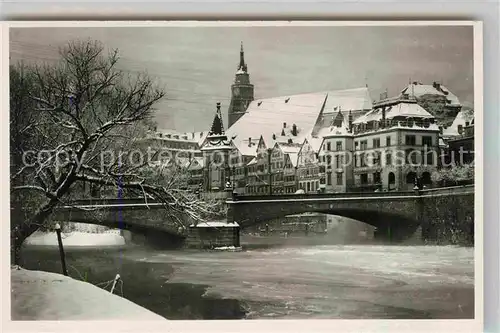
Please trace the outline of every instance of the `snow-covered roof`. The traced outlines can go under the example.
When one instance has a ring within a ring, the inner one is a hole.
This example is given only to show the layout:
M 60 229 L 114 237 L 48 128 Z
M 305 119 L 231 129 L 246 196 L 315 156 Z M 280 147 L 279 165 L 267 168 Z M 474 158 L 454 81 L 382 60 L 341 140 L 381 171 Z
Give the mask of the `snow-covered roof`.
M 348 89 L 342 90 L 328 91 L 328 97 L 324 112 L 325 114 L 338 112 L 339 107 L 343 113 L 347 113 L 350 110 L 354 111 L 365 110 L 370 110 L 372 107 L 372 100 L 370 96 L 369 91 L 367 87 L 361 87 L 363 88 Z
M 255 100 L 250 103 L 245 114 L 226 131 L 227 135 L 232 138 L 235 145 L 239 147 L 239 141 L 247 140 L 250 138 L 257 140 L 262 135 L 267 146 L 273 146 L 273 133 L 278 138 L 284 123 L 290 128 L 295 124 L 302 135 L 306 135 L 311 132 L 317 120 L 327 96 L 327 93 L 310 93 L 305 94 L 285 96 Z
M 321 137 L 308 137 L 307 140 L 311 146 L 313 150 L 317 153 L 320 151 L 323 141 L 323 138 Z
M 246 165 L 248 166 L 253 165 L 257 163 L 257 158 L 255 157 Z
M 451 91 L 441 84 L 437 85 L 429 85 L 417 83 L 417 84 L 412 83 L 402 90 L 402 93 L 405 93 L 416 96 L 417 98 L 426 95 L 438 95 L 445 96 L 451 106 L 461 106 L 458 97 L 451 92 Z
M 300 151 L 302 144 L 303 143 L 277 143 L 284 154 L 294 153 L 298 153 Z
M 386 119 L 392 119 L 398 117 L 404 117 L 427 118 L 434 118 L 434 116 L 428 112 L 417 103 L 404 101 L 400 101 L 399 103 L 391 106 L 387 107 L 386 112 Z M 382 108 L 376 108 L 355 120 L 353 123 L 356 124 L 366 123 L 372 121 L 378 121 L 382 119 Z
M 299 153 L 298 151 L 296 152 L 291 152 L 286 154 L 289 156 L 292 166 L 296 167 L 298 164 L 298 157 Z
M 351 136 L 353 135 L 346 126 L 338 127 L 334 126 L 331 126 L 327 127 L 321 128 L 317 135 L 318 137 L 323 138 L 338 136 Z
M 254 100 L 249 105 L 246 113 L 227 130 L 226 134 L 233 139 L 235 146 L 239 147 L 238 141 L 246 140 L 250 137 L 255 138 L 263 137 L 266 145 L 271 146 L 276 142 L 285 141 L 280 138 L 284 123 L 286 123 L 285 132 L 287 140 L 294 123 L 297 127 L 298 132 L 297 139 L 291 137 L 294 142 L 301 140 L 311 134 L 324 105 L 323 113 L 338 112 L 339 107 L 347 115 L 348 111 L 370 110 L 372 106 L 372 101 L 367 87 L 362 88 L 327 91 L 293 95 Z
M 232 141 L 234 145 L 238 150 L 242 156 L 256 156 L 257 152 L 258 140 L 254 139 L 248 139 L 244 140 L 234 140 Z
M 462 109 L 457 115 L 451 125 L 443 130 L 443 136 L 456 136 L 460 135 L 458 131 L 459 124 L 463 127 L 465 127 L 468 121 L 469 125 L 473 123 L 474 118 L 474 114 L 473 110 L 469 109 Z

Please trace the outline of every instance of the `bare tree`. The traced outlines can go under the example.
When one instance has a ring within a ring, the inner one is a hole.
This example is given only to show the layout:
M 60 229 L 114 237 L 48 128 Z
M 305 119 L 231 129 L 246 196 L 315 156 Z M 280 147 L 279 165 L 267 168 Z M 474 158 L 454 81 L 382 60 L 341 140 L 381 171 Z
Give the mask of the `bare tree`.
M 60 51 L 61 60 L 56 66 L 11 66 L 10 76 L 11 158 L 11 238 L 14 262 L 19 260 L 19 249 L 25 239 L 46 223 L 54 208 L 63 201 L 66 205 L 72 188 L 82 182 L 132 191 L 142 195 L 146 200 L 153 199 L 162 201 L 174 220 L 181 214 L 185 214 L 195 221 L 210 213 L 216 205 L 198 200 L 194 195 L 178 187 L 178 182 L 173 180 L 162 185 L 150 183 L 140 170 L 149 162 L 143 159 L 136 161 L 131 155 L 135 139 L 150 121 L 155 103 L 164 97 L 164 92 L 146 75 L 131 76 L 117 69 L 118 54 L 116 50 L 106 54 L 104 47 L 98 42 L 91 41 L 70 43 Z

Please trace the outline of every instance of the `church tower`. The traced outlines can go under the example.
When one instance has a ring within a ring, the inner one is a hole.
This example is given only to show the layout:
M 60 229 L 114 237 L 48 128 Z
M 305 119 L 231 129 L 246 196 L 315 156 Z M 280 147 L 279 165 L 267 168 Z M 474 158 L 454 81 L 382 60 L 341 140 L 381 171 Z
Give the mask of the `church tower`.
M 254 99 L 254 86 L 250 83 L 250 79 L 244 57 L 243 43 L 241 43 L 240 55 L 240 59 L 234 82 L 231 87 L 231 100 L 228 112 L 228 127 L 231 127 L 238 119 L 244 115 L 248 106 Z

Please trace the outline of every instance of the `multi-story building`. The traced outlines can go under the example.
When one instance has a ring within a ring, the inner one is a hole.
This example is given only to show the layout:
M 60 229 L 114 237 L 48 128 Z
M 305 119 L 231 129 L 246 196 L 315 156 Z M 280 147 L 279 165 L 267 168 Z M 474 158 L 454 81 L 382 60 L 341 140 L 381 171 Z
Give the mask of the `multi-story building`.
M 323 138 L 319 153 L 320 167 L 320 186 L 323 192 L 346 192 L 353 184 L 353 167 L 352 158 L 354 137 L 352 131 L 352 113 L 347 117 L 339 111 L 331 126 L 321 129 L 318 135 Z
M 459 125 L 458 135 L 451 138 L 447 141 L 449 154 L 448 155 L 449 159 L 448 162 L 453 163 L 457 165 L 466 164 L 470 164 L 474 162 L 475 153 L 474 152 L 475 149 L 474 144 L 474 115 L 468 118 L 463 127 L 463 128 Z
M 297 180 L 299 184 L 299 189 L 301 189 L 306 193 L 318 193 L 320 190 L 319 157 L 318 155 L 321 143 L 320 139 L 311 137 L 308 139 L 306 138 L 301 145 L 298 155 L 297 170 Z
M 378 103 L 373 110 L 353 122 L 354 144 L 354 188 L 358 190 L 408 190 L 413 188 L 417 179 L 420 179 L 422 184 L 431 185 L 431 172 L 437 167 L 439 152 L 439 128 L 435 122 L 435 117 L 420 106 L 414 97 L 403 94 L 396 99 L 391 99 L 383 103 Z
M 152 162 L 164 163 L 169 161 L 174 162 L 178 165 L 183 166 L 187 166 L 194 157 L 203 157 L 200 149 L 207 136 L 208 132 L 193 132 L 183 133 L 172 130 L 167 130 L 155 131 L 157 130 L 148 132 L 144 138 L 137 140 L 137 145 L 143 149 L 150 149 Z

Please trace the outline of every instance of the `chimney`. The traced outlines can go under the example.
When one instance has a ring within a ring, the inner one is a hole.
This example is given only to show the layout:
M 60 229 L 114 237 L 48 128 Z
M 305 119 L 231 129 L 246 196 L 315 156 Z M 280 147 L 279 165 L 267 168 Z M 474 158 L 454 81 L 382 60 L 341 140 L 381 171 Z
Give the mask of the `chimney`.
M 293 124 L 292 129 L 292 134 L 293 136 L 297 136 L 297 128 L 296 124 Z
M 200 132 L 200 138 L 203 136 L 204 132 Z
M 289 144 L 293 143 L 293 142 L 292 138 L 289 138 L 288 141 Z
M 286 122 L 283 123 L 283 128 L 286 128 Z
M 433 87 L 438 90 L 440 90 L 440 83 L 439 83 L 435 81 L 433 83 Z
M 219 102 L 217 102 L 216 106 L 217 104 L 217 113 L 221 114 L 220 113 L 220 111 L 221 103 Z
M 352 114 L 350 109 L 348 116 L 349 128 L 349 132 L 352 132 L 353 124 L 353 119 Z
M 440 134 L 443 134 L 443 126 L 439 126 L 439 130 Z
M 249 142 L 249 147 L 251 147 L 252 143 L 251 137 L 250 136 L 248 140 Z
M 273 137 L 272 135 L 273 140 L 276 140 L 276 134 L 273 133 Z

